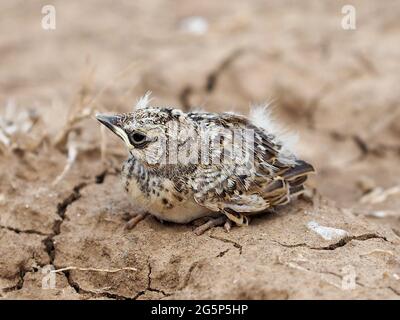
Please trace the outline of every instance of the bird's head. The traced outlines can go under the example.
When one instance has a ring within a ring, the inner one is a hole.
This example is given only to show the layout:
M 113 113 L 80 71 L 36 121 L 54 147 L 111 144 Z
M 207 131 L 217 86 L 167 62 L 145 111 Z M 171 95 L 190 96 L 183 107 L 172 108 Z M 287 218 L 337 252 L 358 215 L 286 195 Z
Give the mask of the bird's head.
M 190 126 L 186 120 L 185 114 L 179 110 L 169 108 L 147 107 L 128 113 L 110 115 L 100 114 L 96 115 L 97 120 L 104 125 L 123 140 L 130 153 L 139 160 L 148 165 L 155 165 L 171 161 L 168 156 L 174 145 L 181 146 L 182 139 L 187 142 L 190 136 L 187 132 Z

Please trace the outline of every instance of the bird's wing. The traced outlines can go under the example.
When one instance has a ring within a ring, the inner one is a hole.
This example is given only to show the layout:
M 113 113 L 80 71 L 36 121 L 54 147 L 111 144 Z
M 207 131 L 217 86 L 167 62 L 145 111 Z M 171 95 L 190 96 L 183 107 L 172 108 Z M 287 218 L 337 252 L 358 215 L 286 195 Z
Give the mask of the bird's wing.
M 255 213 L 260 212 L 272 207 L 287 204 L 292 196 L 301 193 L 308 174 L 314 171 L 313 167 L 307 163 L 299 160 L 297 164 L 290 168 L 282 169 L 272 175 L 268 172 L 263 172 L 261 168 L 255 172 L 251 170 L 246 171 L 246 168 L 242 167 L 232 171 L 226 168 L 216 167 L 200 170 L 197 173 L 193 181 L 194 198 L 197 203 L 213 211 L 222 211 L 228 209 L 242 213 Z
M 250 125 L 245 117 L 228 114 L 224 114 L 212 123 L 208 122 L 209 129 L 216 137 L 220 128 L 241 129 L 253 128 L 253 143 L 244 143 L 240 149 L 242 156 L 247 152 L 252 157 L 244 159 L 233 152 L 224 153 L 222 162 L 215 164 L 203 165 L 197 170 L 192 183 L 195 201 L 213 211 L 218 211 L 229 209 L 237 212 L 248 213 L 264 211 L 272 206 L 286 204 L 289 200 L 290 195 L 302 191 L 302 186 L 308 174 L 313 171 L 313 167 L 302 161 L 294 161 L 288 164 L 280 161 L 279 154 L 281 146 L 275 143 L 273 138 L 260 129 Z M 233 144 L 232 137 L 225 135 L 221 141 L 223 145 Z M 220 150 L 211 148 L 211 157 L 221 158 Z
M 266 136 L 263 142 L 244 141 L 249 138 L 254 140 L 254 137 L 245 137 L 246 132 L 240 130 L 247 129 L 249 124 L 246 118 L 240 116 L 228 114 L 222 114 L 215 118 L 207 119 L 208 133 L 218 143 L 209 148 L 209 158 L 210 164 L 201 164 L 194 177 L 192 184 L 195 201 L 213 211 L 218 211 L 229 209 L 239 212 L 252 212 L 263 211 L 271 206 L 270 198 L 263 192 L 263 188 L 275 198 L 285 194 L 286 190 L 274 183 L 272 172 L 279 170 L 271 164 L 278 152 Z M 261 152 L 254 152 L 255 145 L 262 148 Z M 238 142 L 238 134 L 243 141 Z M 251 130 L 249 133 L 254 134 Z
M 248 213 L 263 211 L 276 204 L 286 202 L 288 198 L 288 188 L 285 180 L 280 177 L 262 176 L 259 173 L 248 170 L 244 167 L 237 167 L 236 170 L 230 171 L 226 168 L 217 168 L 215 167 L 198 171 L 193 183 L 194 197 L 195 201 L 213 211 L 221 211 L 226 209 L 230 209 L 236 212 Z

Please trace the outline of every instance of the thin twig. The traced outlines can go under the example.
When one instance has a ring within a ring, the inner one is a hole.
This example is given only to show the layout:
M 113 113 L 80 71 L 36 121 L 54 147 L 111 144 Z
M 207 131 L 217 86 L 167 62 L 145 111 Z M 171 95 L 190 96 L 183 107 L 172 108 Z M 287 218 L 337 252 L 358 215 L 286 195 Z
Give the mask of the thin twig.
M 77 157 L 78 153 L 78 149 L 75 141 L 71 138 L 71 134 L 70 133 L 68 140 L 68 153 L 66 165 L 60 175 L 56 177 L 52 184 L 57 185 L 60 181 L 64 179 L 64 178 L 71 168 Z
M 83 120 L 87 119 L 93 114 L 95 106 L 97 101 L 102 95 L 106 90 L 113 86 L 116 81 L 120 78 L 124 76 L 130 69 L 137 66 L 139 62 L 135 61 L 130 64 L 125 68 L 119 72 L 98 91 L 99 92 L 86 102 L 85 100 L 88 94 L 87 90 L 88 84 L 91 80 L 87 80 L 84 84 L 82 90 L 80 90 L 80 98 L 77 103 L 77 107 L 71 114 L 66 124 L 61 131 L 54 140 L 54 145 L 59 148 L 63 148 L 65 146 L 68 134 L 73 130 L 74 126 Z M 92 76 L 94 70 L 93 67 L 89 74 L 88 79 Z
M 105 126 L 100 126 L 101 140 L 100 150 L 101 152 L 101 159 L 104 164 L 106 158 L 106 154 L 107 148 L 106 149 L 107 143 L 107 138 L 105 128 Z
M 99 272 L 114 273 L 126 270 L 133 271 L 137 271 L 137 269 L 132 267 L 127 267 L 115 269 L 108 269 L 90 268 L 78 267 L 74 266 L 71 266 L 62 268 L 54 270 L 53 270 L 50 272 L 57 273 L 70 270 L 89 271 Z

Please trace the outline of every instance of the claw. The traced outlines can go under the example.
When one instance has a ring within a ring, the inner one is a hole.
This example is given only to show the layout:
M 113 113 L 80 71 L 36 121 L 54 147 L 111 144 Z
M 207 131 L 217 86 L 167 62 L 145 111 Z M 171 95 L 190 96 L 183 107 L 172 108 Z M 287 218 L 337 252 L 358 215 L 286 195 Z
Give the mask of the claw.
M 224 225 L 224 229 L 227 230 L 225 231 L 229 233 L 231 229 L 232 225 L 232 224 L 231 220 L 227 219 Z

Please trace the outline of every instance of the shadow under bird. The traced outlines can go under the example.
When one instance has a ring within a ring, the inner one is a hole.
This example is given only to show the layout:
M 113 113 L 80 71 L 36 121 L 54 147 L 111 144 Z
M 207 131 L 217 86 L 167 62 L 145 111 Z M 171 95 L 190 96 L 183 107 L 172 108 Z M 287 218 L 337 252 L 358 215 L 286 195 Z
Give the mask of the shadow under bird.
M 209 217 L 208 221 L 196 228 L 194 233 L 201 234 L 212 227 L 223 225 L 229 231 L 233 223 L 240 226 L 248 224 L 250 215 L 265 212 L 289 203 L 291 199 L 304 192 L 304 184 L 309 174 L 314 172 L 314 168 L 306 162 L 298 159 L 291 148 L 295 141 L 281 133 L 266 107 L 254 107 L 248 117 L 231 113 L 215 113 L 200 111 L 184 112 L 178 109 L 150 106 L 148 94 L 140 99 L 134 111 L 130 113 L 110 115 L 98 114 L 95 118 L 123 140 L 129 151 L 129 158 L 123 163 L 122 174 L 123 182 L 128 195 L 138 208 L 138 212 L 127 224 L 128 229 L 133 227 L 149 213 L 160 219 L 177 223 L 187 223 L 203 217 Z

